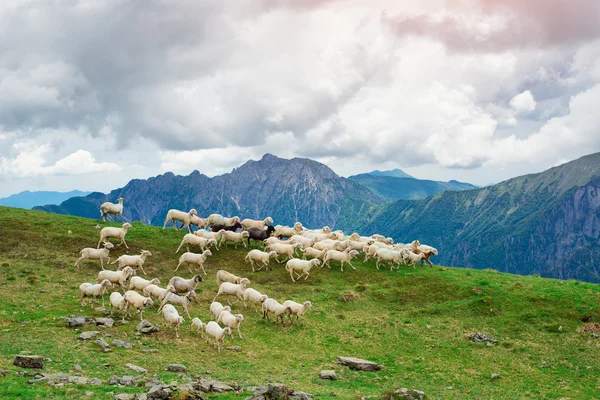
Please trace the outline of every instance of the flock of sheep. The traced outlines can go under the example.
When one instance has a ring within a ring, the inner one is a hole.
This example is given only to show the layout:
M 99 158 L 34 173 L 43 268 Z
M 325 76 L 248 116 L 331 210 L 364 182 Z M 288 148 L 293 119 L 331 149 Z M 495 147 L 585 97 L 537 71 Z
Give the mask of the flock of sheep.
M 186 227 L 189 232 L 183 238 L 176 253 L 185 245 L 188 251 L 181 255 L 175 271 L 185 264 L 193 275 L 191 266 L 197 266 L 206 275 L 204 265 L 211 254 L 210 246 L 216 250 L 231 243 L 248 247 L 250 240 L 261 241 L 265 251 L 252 248 L 244 259 L 255 272 L 255 268 L 268 270 L 271 258 L 279 263 L 286 262 L 285 268 L 293 282 L 303 277 L 307 279 L 312 268 L 316 266 L 330 267 L 332 262 L 339 262 L 342 271 L 345 263 L 356 269 L 350 261 L 363 252 L 365 261 L 375 258 L 377 270 L 382 263 L 389 263 L 390 270 L 403 264 L 416 265 L 419 261 L 431 264 L 430 257 L 439 254 L 435 248 L 421 244 L 416 240 L 409 244 L 394 244 L 392 239 L 377 235 L 369 237 L 361 236 L 356 233 L 346 237 L 342 231 L 332 231 L 328 226 L 318 230 L 305 229 L 299 221 L 292 227 L 274 225 L 271 217 L 261 220 L 227 218 L 215 213 L 206 218 L 199 218 L 195 209 L 188 211 L 168 210 L 163 229 L 171 221 L 177 230 Z M 236 276 L 224 270 L 219 270 L 216 274 L 217 292 L 209 308 L 214 321 L 204 323 L 198 318 L 191 318 L 189 311 L 190 302 L 198 302 L 195 288 L 204 279 L 199 274 L 187 279 L 177 276 L 172 277 L 165 288 L 160 288 L 160 281 L 156 278 L 149 280 L 137 276 L 137 268 L 146 274 L 143 267 L 147 258 L 153 254 L 145 249 L 138 255 L 121 255 L 112 264 L 117 264 L 117 270 L 104 270 L 104 261 L 108 266 L 110 262 L 109 252 L 115 246 L 107 240 L 117 238 L 127 248 L 125 237 L 131 225 L 123 220 L 123 198 L 116 204 L 108 202 L 101 205 L 100 211 L 103 220 L 111 215 L 120 215 L 123 223 L 121 228 L 106 227 L 101 230 L 97 248 L 83 248 L 75 266 L 85 259 L 100 259 L 102 269 L 98 274 L 95 283 L 82 283 L 79 288 L 82 306 L 86 297 L 91 298 L 93 303 L 100 296 L 104 308 L 104 296 L 110 287 L 118 286 L 125 294 L 115 291 L 109 295 L 110 309 L 120 311 L 123 320 L 132 308 L 139 312 L 142 321 L 144 309 L 157 303 L 166 323 L 174 328 L 175 336 L 179 339 L 178 328 L 185 321 L 174 306 L 180 306 L 191 321 L 191 325 L 208 341 L 212 339 L 219 353 L 226 336 L 236 329 L 241 339 L 240 325 L 244 320 L 243 314 L 232 314 L 230 297 L 234 296 L 247 307 L 249 302 L 262 309 L 263 317 L 269 319 L 269 314 L 274 314 L 276 322 L 280 320 L 284 325 L 286 315 L 292 324 L 292 315 L 301 318 L 313 307 L 310 301 L 299 303 L 289 300 L 282 303 L 248 286 L 250 282 L 247 278 Z M 224 294 L 229 305 L 225 306 L 214 300 Z M 198 247 L 202 253 L 191 253 L 189 246 Z M 198 227 L 195 233 L 192 228 L 192 224 Z

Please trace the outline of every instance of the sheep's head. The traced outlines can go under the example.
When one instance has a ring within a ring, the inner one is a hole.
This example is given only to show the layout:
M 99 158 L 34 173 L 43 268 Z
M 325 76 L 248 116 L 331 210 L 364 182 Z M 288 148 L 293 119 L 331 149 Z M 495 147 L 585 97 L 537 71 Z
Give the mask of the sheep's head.
M 144 307 L 153 306 L 154 304 L 153 300 L 149 297 L 146 297 L 143 302 Z
M 438 250 L 434 248 L 432 250 L 433 255 L 438 256 Z
M 125 266 L 122 271 L 127 275 L 132 276 L 130 275 L 135 275 L 135 271 L 132 267 L 128 266 Z
M 393 244 L 393 239 L 389 237 L 384 239 L 384 243 L 389 244 L 389 245 Z
M 211 251 L 207 249 L 208 250 L 205 250 L 202 254 L 205 256 L 211 256 L 213 255 Z M 214 239 L 210 239 L 213 240 L 214 242 Z M 216 241 L 215 242 L 216 244 Z
M 244 318 L 242 314 L 236 314 L 235 317 L 238 322 L 240 322 L 244 320 Z
M 241 285 L 248 285 L 250 284 L 250 280 L 246 278 L 242 278 L 239 283 Z
M 192 209 L 187 213 L 191 216 L 197 215 L 197 211 L 194 209 Z
M 222 312 L 225 311 L 231 312 L 229 311 L 231 311 L 231 307 L 230 306 L 226 306 L 222 308 Z
M 152 256 L 152 253 L 151 252 L 146 250 L 142 250 L 141 253 L 142 256 Z
M 231 328 L 227 327 L 224 328 L 224 333 L 227 335 L 232 336 L 232 333 Z
M 118 198 L 118 203 L 121 204 L 123 203 L 124 199 L 121 197 L 122 198 Z
M 322 228 L 322 232 L 325 233 L 331 233 L 331 230 L 329 226 L 325 226 Z
M 298 231 L 303 229 L 303 225 L 299 222 L 296 222 L 293 227 L 293 228 L 295 228 L 293 229 Z
M 104 279 L 101 283 L 102 286 L 111 287 L 112 285 L 112 284 L 108 279 Z
M 249 236 L 249 232 L 247 231 L 243 231 L 245 232 L 241 232 L 241 237 L 246 238 L 250 237 Z
M 181 316 L 179 316 L 177 321 L 178 323 L 178 325 L 180 325 L 184 322 L 184 318 Z
M 167 291 L 173 293 L 177 293 L 176 289 L 173 285 L 169 284 L 166 288 Z
M 271 226 L 273 225 L 268 225 L 266 228 L 267 235 L 270 236 L 271 236 L 274 231 L 275 231 L 275 227 Z
M 317 259 L 319 258 L 314 258 L 311 262 L 314 266 L 318 266 L 321 265 L 321 260 Z
M 271 251 L 268 254 L 270 259 L 271 258 L 277 258 L 278 255 L 277 254 L 275 251 Z
M 217 242 L 216 239 L 210 238 L 212 239 L 208 239 L 207 244 L 207 246 L 211 246 L 211 245 L 216 247 L 217 246 Z M 213 253 L 209 254 L 209 255 L 213 255 L 211 254 Z M 209 251 L 208 249 L 207 251 Z
M 264 224 L 267 225 L 272 225 L 273 223 L 273 219 L 271 217 L 267 217 L 266 219 L 265 217 Z
M 157 278 L 153 278 L 150 282 L 150 284 L 159 285 L 161 283 L 159 279 Z
M 126 222 L 127 223 L 123 223 L 122 226 L 123 229 L 132 229 L 132 225 L 131 224 Z
M 261 295 L 259 299 L 260 303 L 264 303 L 268 298 L 268 296 L 263 294 L 264 295 Z
M 109 250 L 114 248 L 114 245 L 112 243 L 108 242 L 103 242 L 103 245 L 105 249 L 109 249 Z
M 352 250 L 348 253 L 351 259 L 352 258 L 358 256 L 359 252 L 358 254 L 358 251 L 354 250 Z
M 311 302 L 309 301 L 305 301 L 303 305 L 306 310 L 309 310 L 313 308 L 311 307 L 313 307 Z
M 201 282 L 203 281 L 203 277 L 199 275 L 195 275 L 192 279 L 193 279 L 194 283 Z
M 411 247 L 415 248 L 421 245 L 419 241 L 417 240 L 413 240 L 415 241 L 411 242 Z
M 191 301 L 193 300 L 194 301 L 197 303 L 198 303 L 197 295 L 195 291 L 193 290 L 191 290 L 187 295 L 186 297 Z
M 355 240 L 355 241 L 360 239 L 360 235 L 357 233 L 355 232 L 350 235 L 349 239 L 354 240 Z

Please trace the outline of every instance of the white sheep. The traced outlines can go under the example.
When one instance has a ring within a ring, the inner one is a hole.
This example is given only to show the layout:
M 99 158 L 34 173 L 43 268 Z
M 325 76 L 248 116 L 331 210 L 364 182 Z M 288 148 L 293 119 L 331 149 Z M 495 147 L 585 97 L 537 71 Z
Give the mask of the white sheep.
M 230 273 L 228 271 L 224 270 L 219 270 L 216 274 L 216 278 L 217 286 L 220 287 L 220 285 L 224 282 L 228 282 L 232 283 L 239 284 L 241 280 L 243 278 Z
M 124 223 L 123 214 L 122 216 L 123 207 L 123 203 L 124 199 L 119 197 L 118 201 L 118 205 L 111 202 L 104 202 L 100 207 L 100 213 L 103 221 L 106 221 L 107 216 L 110 222 L 110 214 L 114 214 L 114 220 L 116 223 L 116 216 L 119 215 Z
M 314 237 L 311 238 L 300 235 L 294 235 L 288 240 L 290 244 L 291 243 L 298 243 L 300 244 L 302 249 L 309 247 L 310 247 L 316 242 L 316 238 Z
M 123 255 L 117 258 L 112 264 L 118 264 L 118 269 L 120 270 L 127 266 L 133 267 L 140 268 L 145 275 L 147 275 L 143 267 L 147 257 L 152 256 L 152 252 L 145 250 L 141 250 L 141 254 L 137 255 Z
M 268 252 L 264 252 L 257 249 L 254 249 L 249 252 L 245 258 L 245 263 L 251 263 L 252 271 L 255 272 L 254 266 L 258 264 L 258 270 L 261 270 L 264 266 L 268 271 L 269 260 L 272 258 L 277 258 L 277 253 L 274 251 Z
M 305 280 L 308 278 L 310 269 L 314 266 L 317 266 L 321 264 L 320 260 L 316 258 L 309 260 L 304 260 L 295 258 L 288 261 L 285 268 L 290 274 L 292 281 L 295 282 L 293 274 L 296 274 L 298 279 L 303 275 L 305 275 Z
M 97 259 L 101 261 L 101 268 L 104 270 L 103 264 L 105 259 L 107 262 L 107 264 L 110 263 L 109 251 L 114 248 L 113 244 L 109 242 L 104 242 L 103 244 L 104 248 L 100 249 L 90 248 L 85 248 L 80 251 L 80 258 L 76 261 L 75 265 L 79 270 L 79 264 L 82 260 L 87 259 Z
M 187 252 L 181 255 L 179 259 L 179 262 L 175 270 L 175 273 L 182 264 L 187 264 L 189 272 L 193 273 L 191 269 L 190 264 L 195 264 L 201 268 L 205 275 L 207 274 L 204 268 L 204 265 L 208 257 L 212 255 L 212 253 L 209 249 L 200 254 L 193 253 L 191 252 Z
M 289 244 L 288 241 L 280 240 L 278 237 L 272 236 L 268 238 L 263 240 L 263 244 L 264 242 L 265 246 L 268 246 L 272 244 Z
M 190 225 L 196 225 L 199 230 L 200 228 L 205 229 L 208 225 L 208 221 L 204 218 L 198 217 L 197 215 L 193 215 L 190 219 Z
M 277 225 L 273 234 L 273 236 L 290 238 L 295 235 L 301 233 L 303 229 L 301 223 L 297 223 L 292 227 Z
M 166 227 L 167 223 L 171 221 L 178 232 L 185 225 L 189 231 L 192 232 L 192 230 L 190 226 L 192 217 L 198 214 L 197 213 L 196 209 L 192 209 L 188 212 L 186 212 L 174 209 L 170 209 L 167 214 L 163 227 L 163 231 Z M 178 229 L 176 221 L 182 222 L 182 226 Z
M 363 251 L 365 245 L 371 245 L 376 241 L 373 239 L 369 239 L 371 240 L 366 242 L 360 241 L 350 240 L 346 241 L 347 246 L 345 247 L 352 250 Z
M 127 249 L 129 249 L 124 239 L 128 229 L 132 229 L 132 224 L 125 222 L 127 223 L 123 223 L 121 228 L 111 227 L 107 227 L 103 228 L 100 232 L 100 239 L 98 243 L 97 248 L 99 248 L 101 243 L 105 241 L 110 238 L 119 238 L 120 242 L 118 245 L 124 244 Z
M 416 254 L 408 249 L 404 249 L 403 251 L 402 249 L 402 254 L 405 262 L 406 262 L 413 265 L 413 268 L 416 268 L 416 263 L 423 259 L 424 255 L 423 253 Z
M 218 318 L 216 322 L 221 323 L 226 327 L 228 327 L 232 330 L 237 329 L 240 339 L 242 339 L 242 334 L 241 336 L 240 328 L 241 322 L 245 320 L 242 314 L 235 314 L 235 315 L 228 311 L 224 311 L 220 313 Z
M 284 317 L 286 314 L 290 316 L 292 312 L 291 306 L 284 306 L 275 300 L 276 299 L 269 298 L 262 304 L 263 314 L 263 319 L 266 318 L 270 321 L 268 313 L 270 312 L 274 314 L 275 318 L 275 323 L 280 317 L 282 325 L 284 324 Z
M 161 288 L 154 284 L 152 284 L 147 286 L 142 290 L 143 294 L 147 296 L 151 296 L 155 298 L 160 302 L 163 300 L 167 293 L 175 293 L 175 288 L 171 286 L 167 286 L 167 288 Z
M 176 338 L 179 338 L 178 331 L 180 325 L 184 322 L 184 318 L 180 316 L 174 306 L 168 304 L 163 307 L 162 311 L 165 321 L 175 329 Z
M 189 279 L 185 279 L 176 275 L 169 280 L 168 285 L 173 287 L 175 293 L 184 293 L 195 290 L 199 282 L 203 282 L 203 278 L 199 275 L 196 275 Z
M 196 331 L 200 332 L 202 338 L 206 337 L 205 336 L 206 328 L 206 324 L 202 322 L 199 318 L 196 317 L 192 319 L 191 324 L 191 328 L 196 330 Z
M 188 317 L 191 319 L 188 308 L 189 304 L 193 301 L 198 303 L 196 291 L 192 290 L 184 296 L 179 295 L 174 293 L 167 293 L 162 301 L 158 311 L 159 313 L 163 307 L 167 304 L 177 305 L 182 306 Z
M 221 350 L 221 342 L 224 342 L 225 335 L 231 335 L 231 328 L 228 327 L 222 328 L 214 321 L 209 321 L 206 326 L 206 330 L 207 336 L 214 338 L 215 342 L 215 346 L 218 348 L 218 352 L 222 351 Z
M 130 305 L 137 310 L 140 314 L 140 320 L 143 320 L 143 310 L 148 306 L 152 306 L 154 303 L 152 298 L 143 296 L 136 292 L 137 291 L 129 290 L 123 296 L 126 303 L 126 307 L 125 308 L 127 312 Z
M 394 250 L 384 249 L 380 249 L 376 251 L 374 256 L 376 259 L 376 266 L 379 270 L 379 266 L 382 261 L 390 262 L 390 270 L 392 270 L 395 264 L 399 266 L 404 260 L 404 256 L 402 252 Z
M 382 249 L 383 248 L 375 244 L 368 245 L 364 244 L 366 245 L 362 249 L 365 255 L 364 262 L 367 262 L 370 258 L 374 257 L 377 252 L 378 251 Z
M 246 288 L 246 289 L 243 293 L 243 297 L 244 307 L 248 308 L 247 307 L 247 301 L 254 303 L 259 306 L 261 306 L 268 297 L 266 294 L 262 294 L 256 290 L 252 288 Z
M 92 297 L 92 307 L 97 297 L 102 297 L 102 306 L 104 309 L 104 297 L 103 297 L 106 292 L 107 288 L 112 286 L 112 284 L 109 280 L 105 279 L 101 283 L 97 284 L 93 283 L 83 283 L 79 286 L 80 294 L 80 301 L 83 306 L 85 306 L 84 297 Z
M 270 217 L 268 217 L 263 220 L 255 220 L 247 218 L 241 221 L 242 228 L 245 230 L 248 230 L 248 228 L 253 227 L 261 229 L 263 229 L 268 225 L 272 225 L 274 220 Z
M 209 225 L 211 226 L 216 225 L 221 225 L 230 226 L 240 222 L 240 220 L 238 216 L 233 217 L 229 218 L 223 216 L 219 214 L 212 214 L 207 218 L 208 224 Z
M 126 308 L 127 305 L 123 296 L 118 292 L 112 292 L 110 296 L 109 297 L 110 311 L 111 315 L 113 311 L 112 312 L 113 307 L 117 309 L 122 315 L 122 321 L 124 321 L 124 319 Z
M 314 243 L 312 247 L 318 250 L 324 250 L 328 251 L 331 250 L 338 250 L 338 249 L 342 250 L 344 249 L 340 249 L 341 245 L 340 242 L 331 240 L 332 239 L 325 239 Z
M 123 289 L 125 289 L 125 284 L 129 278 L 135 275 L 135 271 L 130 267 L 125 267 L 122 271 L 116 270 L 117 271 L 108 270 L 103 270 L 99 272 L 95 283 L 99 283 L 106 279 L 110 281 L 112 284 L 116 284 Z
M 375 234 L 371 236 L 374 239 L 378 242 L 385 244 L 392 245 L 393 243 L 393 239 L 391 238 L 387 238 L 379 234 Z
M 237 250 L 237 244 L 242 243 L 245 248 L 247 247 L 246 242 L 243 240 L 249 238 L 249 233 L 246 231 L 240 232 L 236 232 L 224 230 L 220 230 L 219 232 L 222 238 L 220 243 L 221 245 L 225 244 L 226 247 L 229 242 L 233 242 Z
M 246 286 L 251 282 L 246 278 L 242 278 L 239 284 L 236 284 L 228 282 L 223 282 L 219 287 L 218 293 L 216 295 L 213 299 L 213 302 L 220 294 L 225 294 L 227 298 L 228 304 L 231 305 L 229 297 L 232 295 L 236 296 L 238 300 L 243 300 L 243 293 L 246 289 Z
M 303 253 L 302 258 L 305 259 L 308 257 L 317 259 L 322 260 L 324 256 L 328 250 L 319 250 L 312 247 L 307 247 L 309 248 L 305 248 Z
M 291 322 L 293 322 L 291 318 L 291 315 L 296 315 L 297 319 L 298 322 L 299 318 L 303 318 L 303 315 L 309 310 L 313 307 L 311 302 L 307 301 L 302 304 L 295 302 L 291 300 L 286 300 L 282 305 L 286 307 L 290 307 L 292 311 L 290 316 L 289 317 Z
M 178 253 L 181 248 L 185 243 L 188 253 L 189 251 L 189 245 L 197 246 L 203 251 L 208 247 L 212 245 L 217 247 L 217 241 L 214 239 L 207 239 L 194 234 L 189 233 L 184 236 L 181 242 L 175 253 Z
M 141 277 L 137 276 L 130 277 L 129 288 L 127 289 L 132 290 L 143 291 L 146 287 L 152 284 L 153 285 L 158 285 L 162 282 L 157 278 L 153 278 L 152 280 L 147 280 Z
M 293 244 L 283 244 L 275 243 L 267 246 L 267 251 L 275 251 L 279 257 L 279 255 L 283 255 L 286 257 L 284 261 L 292 258 L 295 254 L 296 249 L 302 245 L 298 244 L 299 243 Z M 277 262 L 280 263 L 282 262 L 276 257 Z
M 351 263 L 352 258 L 359 254 L 356 250 L 344 250 L 346 251 L 329 250 L 325 255 L 323 265 L 327 265 L 330 269 L 330 261 L 337 261 L 341 263 L 341 271 L 343 271 L 343 266 L 346 261 L 355 271 L 356 269 Z
M 231 307 L 229 306 L 224 306 L 219 302 L 213 301 L 210 305 L 209 309 L 211 314 L 215 320 L 217 319 L 221 312 L 226 311 L 231 311 Z

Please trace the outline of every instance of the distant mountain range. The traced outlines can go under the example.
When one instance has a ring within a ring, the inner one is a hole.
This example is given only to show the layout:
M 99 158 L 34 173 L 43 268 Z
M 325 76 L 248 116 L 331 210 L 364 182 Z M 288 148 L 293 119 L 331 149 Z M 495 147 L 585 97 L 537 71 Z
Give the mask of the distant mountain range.
M 58 204 L 72 197 L 89 195 L 91 193 L 89 192 L 75 190 L 67 192 L 43 191 L 24 191 L 4 198 L 0 198 L 0 205 L 5 206 L 29 209 L 41 204 Z
M 392 170 L 388 170 L 384 171 L 376 170 L 370 172 L 367 174 L 374 176 L 392 177 L 401 178 L 414 178 L 414 177 L 406 173 L 400 169 L 394 169 Z

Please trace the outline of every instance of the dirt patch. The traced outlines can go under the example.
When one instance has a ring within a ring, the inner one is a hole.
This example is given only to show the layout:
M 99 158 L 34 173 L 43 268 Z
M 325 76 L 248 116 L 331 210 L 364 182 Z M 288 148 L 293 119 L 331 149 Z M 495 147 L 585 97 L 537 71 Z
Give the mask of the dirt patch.
M 587 323 L 577 328 L 577 332 L 584 333 L 600 333 L 600 323 L 592 322 L 594 323 Z

